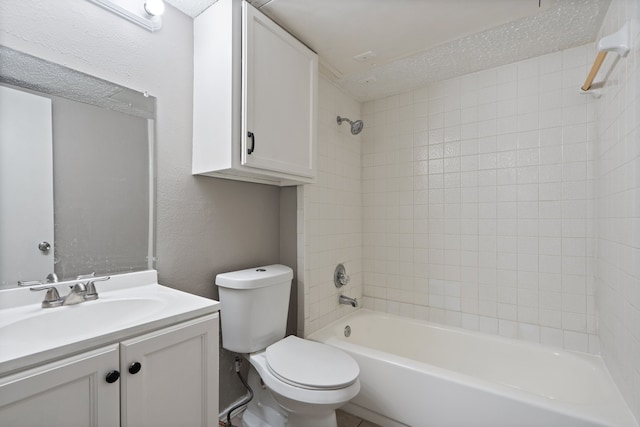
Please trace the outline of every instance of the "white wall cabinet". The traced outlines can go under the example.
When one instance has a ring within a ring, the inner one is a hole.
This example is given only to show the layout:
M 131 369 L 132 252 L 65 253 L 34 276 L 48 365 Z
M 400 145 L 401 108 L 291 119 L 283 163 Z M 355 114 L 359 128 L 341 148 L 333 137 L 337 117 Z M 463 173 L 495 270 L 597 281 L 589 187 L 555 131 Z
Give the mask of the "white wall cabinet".
M 318 64 L 317 55 L 248 3 L 241 0 L 219 0 L 194 20 L 194 108 L 192 173 L 278 185 L 291 185 L 313 182 L 316 176 L 317 104 Z
M 218 423 L 218 314 L 212 314 L 71 357 L 11 375 L 0 379 L 0 425 L 13 426 L 79 427 L 136 426 L 191 426 L 212 427 Z

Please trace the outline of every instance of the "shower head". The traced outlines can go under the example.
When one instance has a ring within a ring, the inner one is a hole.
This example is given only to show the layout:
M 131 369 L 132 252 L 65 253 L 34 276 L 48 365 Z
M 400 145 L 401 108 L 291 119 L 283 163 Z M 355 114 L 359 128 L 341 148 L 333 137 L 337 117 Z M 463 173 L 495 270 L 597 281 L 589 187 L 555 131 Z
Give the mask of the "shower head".
M 350 119 L 338 116 L 337 117 L 337 121 L 338 125 L 341 125 L 343 121 L 344 121 L 348 122 L 351 126 L 351 132 L 354 136 L 355 135 L 359 134 L 362 130 L 364 126 L 363 121 L 361 120 L 351 121 Z

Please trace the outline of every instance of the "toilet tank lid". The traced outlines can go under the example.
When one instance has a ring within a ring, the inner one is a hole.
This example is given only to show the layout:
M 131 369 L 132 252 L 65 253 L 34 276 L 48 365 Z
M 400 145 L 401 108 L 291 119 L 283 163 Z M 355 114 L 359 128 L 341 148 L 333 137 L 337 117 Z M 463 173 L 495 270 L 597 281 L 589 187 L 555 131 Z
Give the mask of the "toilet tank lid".
M 278 264 L 271 265 L 224 273 L 217 275 L 215 282 L 219 287 L 237 289 L 251 289 L 270 286 L 284 282 L 292 281 L 293 276 L 293 272 L 291 268 L 287 266 Z

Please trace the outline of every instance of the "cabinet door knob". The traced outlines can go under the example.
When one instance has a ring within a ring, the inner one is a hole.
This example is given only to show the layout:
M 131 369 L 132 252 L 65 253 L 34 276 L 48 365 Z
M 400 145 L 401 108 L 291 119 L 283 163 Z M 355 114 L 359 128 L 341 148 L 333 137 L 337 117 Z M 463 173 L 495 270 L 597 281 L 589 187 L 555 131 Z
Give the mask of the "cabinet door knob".
M 247 135 L 248 138 L 251 138 L 251 144 L 250 148 L 247 148 L 247 152 L 248 154 L 252 154 L 255 149 L 255 136 L 253 132 L 248 132 Z
M 105 379 L 106 379 L 106 382 L 111 384 L 112 383 L 116 382 L 119 378 L 120 376 L 120 372 L 116 370 L 111 370 L 113 371 L 108 372 Z
M 51 245 L 49 242 L 43 241 L 38 244 L 38 249 L 42 252 L 46 253 L 51 249 Z
M 136 361 L 136 362 L 131 363 L 128 370 L 130 374 L 137 374 L 141 369 L 141 363 Z

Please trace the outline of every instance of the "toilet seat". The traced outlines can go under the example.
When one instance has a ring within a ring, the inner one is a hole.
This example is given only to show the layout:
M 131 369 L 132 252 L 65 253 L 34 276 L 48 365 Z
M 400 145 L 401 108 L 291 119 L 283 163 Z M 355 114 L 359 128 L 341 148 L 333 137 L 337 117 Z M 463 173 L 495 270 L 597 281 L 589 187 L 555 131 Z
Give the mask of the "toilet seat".
M 360 383 L 358 379 L 352 384 L 343 388 L 333 389 L 313 389 L 296 386 L 282 380 L 271 372 L 268 366 L 266 358 L 266 350 L 248 354 L 249 361 L 255 369 L 266 386 L 274 393 L 299 402 L 318 405 L 332 405 L 341 402 L 343 403 L 349 401 L 357 395 L 360 389 Z
M 292 386 L 313 390 L 333 390 L 345 388 L 352 384 L 357 380 L 359 373 L 359 367 L 355 360 L 345 353 L 333 347 L 317 342 L 302 339 L 293 335 L 285 338 L 267 347 L 265 351 L 267 366 L 270 372 L 280 380 Z

